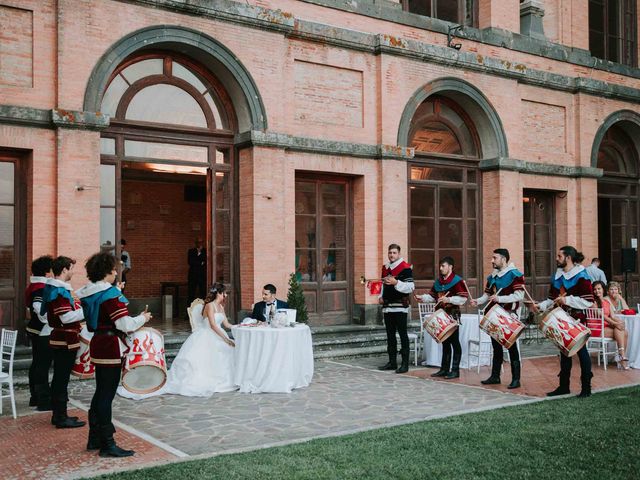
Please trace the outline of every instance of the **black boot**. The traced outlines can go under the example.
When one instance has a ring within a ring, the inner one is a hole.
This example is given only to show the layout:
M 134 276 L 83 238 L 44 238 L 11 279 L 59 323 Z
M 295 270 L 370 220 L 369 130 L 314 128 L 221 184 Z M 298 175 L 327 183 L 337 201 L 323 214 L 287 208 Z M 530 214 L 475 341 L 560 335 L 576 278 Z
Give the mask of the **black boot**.
M 553 391 L 546 394 L 547 396 L 551 397 L 568 394 L 570 393 L 570 372 L 561 372 L 559 375 L 560 379 L 560 383 L 558 387 Z
M 51 411 L 52 409 L 50 390 L 49 385 L 45 383 L 46 384 L 40 384 L 35 386 L 37 401 L 37 411 Z
M 409 368 L 408 369 L 409 359 L 409 352 L 405 350 L 401 351 L 401 366 L 396 371 L 396 373 L 400 373 L 399 374 L 408 372 Z
M 481 384 L 487 385 L 500 384 L 501 382 L 500 376 L 501 366 L 501 362 L 494 360 L 492 363 L 492 371 L 490 377 L 485 380 L 481 380 Z
M 511 382 L 507 388 L 509 389 L 513 389 L 521 387 L 520 381 L 521 367 L 521 362 L 518 360 L 512 360 L 511 362 L 512 378 Z
M 591 380 L 593 375 L 590 371 L 585 375 L 581 375 L 581 393 L 576 397 L 581 398 L 586 398 L 591 396 Z
M 389 370 L 396 370 L 397 368 L 397 362 L 394 362 L 390 361 L 386 364 L 380 367 L 378 367 L 378 370 L 384 370 L 382 371 Z
M 66 400 L 52 400 L 52 413 L 51 424 L 59 428 L 76 428 L 84 426 L 86 422 L 77 420 L 79 418 L 75 416 L 69 417 L 67 414 L 67 404 Z
M 91 410 L 89 410 L 88 418 L 89 422 L 89 431 L 87 445 L 86 450 L 96 450 L 101 448 L 101 442 L 99 428 L 98 420 L 96 414 Z
M 116 457 L 116 458 L 133 456 L 135 452 L 132 450 L 126 450 L 121 448 L 116 445 L 113 435 L 115 431 L 113 425 L 110 424 L 106 425 L 99 425 L 100 444 L 101 442 L 99 456 L 102 457 Z
M 441 366 L 439 371 L 430 375 L 433 377 L 444 377 L 449 374 L 449 370 L 451 361 L 451 351 L 449 345 L 443 345 L 443 351 L 441 361 Z
M 459 353 L 454 353 L 453 358 L 453 360 L 451 370 L 444 378 L 446 379 L 450 379 L 459 378 L 460 374 L 459 371 L 459 367 L 461 360 L 461 352 L 457 352 Z

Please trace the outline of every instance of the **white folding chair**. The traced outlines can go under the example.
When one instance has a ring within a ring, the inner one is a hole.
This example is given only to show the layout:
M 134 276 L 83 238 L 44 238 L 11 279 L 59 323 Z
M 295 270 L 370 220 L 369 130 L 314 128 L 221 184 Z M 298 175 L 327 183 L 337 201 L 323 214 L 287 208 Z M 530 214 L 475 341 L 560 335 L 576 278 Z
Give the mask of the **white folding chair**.
M 478 309 L 478 322 L 477 337 L 469 337 L 467 346 L 468 358 L 468 370 L 471 370 L 471 357 L 475 357 L 478 359 L 477 366 L 477 373 L 480 373 L 481 358 L 485 356 L 492 357 L 492 345 L 490 337 L 480 329 L 480 322 L 484 314 L 484 309 Z M 472 348 L 473 345 L 475 348 L 475 352 Z
M 202 321 L 203 313 L 203 308 L 195 308 L 204 305 L 204 300 L 200 299 L 201 298 L 196 298 L 187 309 L 190 324 L 192 332 L 196 329 L 196 325 L 200 325 Z
M 419 302 L 418 305 L 419 317 L 420 329 L 418 334 L 412 334 L 416 337 L 415 342 L 415 354 L 414 363 L 417 367 L 418 363 L 418 358 L 419 352 L 423 349 L 424 343 L 424 337 L 425 333 L 423 324 L 426 318 L 432 314 L 435 310 L 435 303 L 425 303 Z
M 2 329 L 0 344 L 0 416 L 2 413 L 2 404 L 4 398 L 10 398 L 12 407 L 13 419 L 17 418 L 16 412 L 14 388 L 13 383 L 13 367 L 15 350 L 17 335 L 18 332 L 13 330 Z M 3 384 L 8 382 L 8 394 L 3 394 Z M 8 367 L 6 372 L 4 366 L 6 363 Z
M 590 337 L 587 342 L 587 349 L 589 353 L 597 353 L 598 366 L 602 357 L 603 366 L 605 371 L 607 370 L 607 355 L 616 355 L 618 347 L 617 343 L 613 338 L 605 337 L 604 335 L 605 331 L 604 318 L 604 311 L 600 308 L 591 308 L 586 309 L 587 325 L 592 331 L 599 331 L 601 335 Z M 615 350 L 612 352 L 606 348 L 611 344 L 615 345 Z

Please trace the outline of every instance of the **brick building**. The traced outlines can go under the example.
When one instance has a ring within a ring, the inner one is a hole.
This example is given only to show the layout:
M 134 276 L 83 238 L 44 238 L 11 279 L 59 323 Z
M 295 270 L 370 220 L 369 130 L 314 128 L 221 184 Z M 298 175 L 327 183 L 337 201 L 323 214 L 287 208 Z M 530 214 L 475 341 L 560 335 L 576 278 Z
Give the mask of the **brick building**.
M 498 246 L 510 248 L 515 263 L 523 268 L 535 297 L 543 297 L 553 270 L 556 246 L 573 243 L 589 257 L 601 256 L 607 276 L 622 279 L 621 249 L 634 246 L 639 233 L 640 70 L 638 66 L 638 9 L 635 0 L 361 0 L 251 0 L 244 2 L 221 0 L 0 0 L 0 325 L 20 325 L 29 260 L 44 253 L 72 255 L 82 264 L 91 253 L 125 238 L 133 265 L 127 295 L 158 307 L 162 282 L 186 282 L 188 249 L 199 236 L 208 244 L 209 280 L 220 279 L 232 286 L 231 312 L 248 309 L 267 281 L 285 291 L 288 275 L 294 271 L 305 287 L 313 325 L 376 321 L 375 299 L 366 296 L 358 278 L 377 276 L 389 242 L 399 243 L 414 266 L 419 289 L 431 285 L 439 257 L 451 254 L 474 292 L 490 269 L 490 252 Z M 630 273 L 629 297 L 639 297 L 638 274 Z M 82 268 L 72 282 L 83 283 Z

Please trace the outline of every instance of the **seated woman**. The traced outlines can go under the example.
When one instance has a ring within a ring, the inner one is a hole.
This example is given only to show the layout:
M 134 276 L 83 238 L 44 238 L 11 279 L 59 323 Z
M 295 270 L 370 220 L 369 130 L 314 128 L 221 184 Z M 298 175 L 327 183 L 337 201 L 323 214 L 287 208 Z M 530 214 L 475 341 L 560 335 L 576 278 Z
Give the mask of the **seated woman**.
M 608 298 L 604 297 L 605 289 L 605 284 L 601 281 L 595 281 L 593 285 L 594 300 L 598 308 L 602 308 L 604 315 L 604 337 L 615 339 L 618 346 L 618 352 L 615 358 L 618 366 L 626 370 L 629 368 L 628 364 L 628 360 L 624 355 L 628 340 L 628 333 L 626 330 L 624 321 L 613 316 L 613 308 Z M 600 325 L 591 325 L 590 328 L 597 337 L 600 333 Z
M 623 297 L 622 298 L 620 284 L 614 281 L 610 281 L 608 288 L 608 299 L 611 304 L 614 313 L 618 313 L 623 310 L 627 310 L 630 308 Z

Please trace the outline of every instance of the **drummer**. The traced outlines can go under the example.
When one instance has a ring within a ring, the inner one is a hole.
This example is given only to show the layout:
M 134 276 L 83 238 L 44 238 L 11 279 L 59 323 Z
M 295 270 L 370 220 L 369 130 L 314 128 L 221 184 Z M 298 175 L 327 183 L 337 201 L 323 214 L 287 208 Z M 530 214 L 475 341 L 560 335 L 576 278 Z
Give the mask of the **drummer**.
M 134 455 L 134 451 L 122 449 L 116 445 L 113 436 L 115 429 L 111 420 L 112 404 L 121 376 L 122 360 L 127 348 L 124 342 L 125 333 L 137 330 L 151 319 L 151 314 L 145 310 L 136 317 L 130 317 L 127 307 L 128 301 L 119 289 L 113 286 L 117 275 L 115 257 L 108 253 L 97 253 L 90 257 L 85 266 L 90 282 L 76 292 L 81 300 L 89 331 L 95 332 L 90 344 L 91 361 L 95 366 L 96 387 L 89 412 L 89 433 L 87 450 L 100 450 L 99 455 L 103 457 L 126 457 Z
M 593 305 L 594 298 L 590 278 L 586 270 L 581 264 L 585 257 L 572 246 L 565 246 L 559 249 L 556 259 L 557 270 L 552 279 L 548 299 L 535 305 L 536 309 L 546 310 L 555 307 L 560 307 L 576 320 L 584 323 L 586 319 L 585 310 Z M 591 379 L 593 375 L 591 369 L 591 360 L 586 345 L 577 352 L 581 368 L 581 393 L 577 396 L 582 398 L 591 396 Z M 560 361 L 560 385 L 554 391 L 547 393 L 547 396 L 556 396 L 570 393 L 570 377 L 572 366 L 572 359 L 561 352 Z
M 524 297 L 524 275 L 516 268 L 513 263 L 509 263 L 510 257 L 509 250 L 502 248 L 498 248 L 493 251 L 491 262 L 494 270 L 487 278 L 484 294 L 479 299 L 472 299 L 470 303 L 474 306 L 486 304 L 483 312 L 488 312 L 494 305 L 499 304 L 508 312 L 517 313 L 518 308 Z M 493 351 L 492 372 L 488 379 L 481 381 L 484 385 L 500 384 L 500 376 L 503 359 L 503 346 L 491 337 Z M 521 366 L 517 342 L 509 350 L 512 375 L 512 380 L 508 387 L 510 389 L 521 387 L 520 380 Z
M 460 323 L 460 306 L 464 305 L 469 297 L 465 282 L 462 278 L 454 273 L 454 258 L 446 256 L 439 261 L 439 274 L 429 294 L 415 295 L 416 300 L 425 303 L 433 303 L 437 300 L 435 309 L 442 309 Z M 441 366 L 439 371 L 430 376 L 435 377 L 443 377 L 447 379 L 459 378 L 459 367 L 462 354 L 459 336 L 459 328 L 442 343 L 443 348 Z M 453 351 L 453 362 L 451 366 L 452 353 Z

